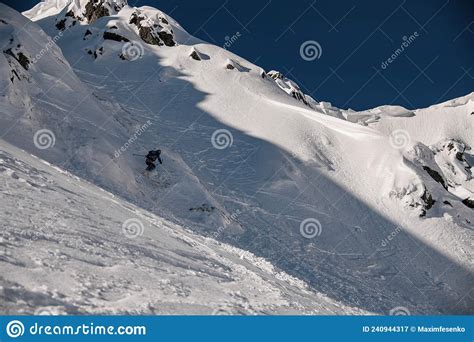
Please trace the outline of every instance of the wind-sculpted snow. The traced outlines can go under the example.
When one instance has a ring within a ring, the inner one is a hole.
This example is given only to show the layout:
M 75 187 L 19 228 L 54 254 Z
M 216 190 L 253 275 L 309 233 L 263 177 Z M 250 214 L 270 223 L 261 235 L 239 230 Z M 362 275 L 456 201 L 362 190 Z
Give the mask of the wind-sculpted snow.
M 259 67 L 230 52 L 194 38 L 170 17 L 151 7 L 131 8 L 125 4 L 117 13 L 57 29 L 57 20 L 67 13 L 65 8 L 56 14 L 39 6 L 26 14 L 36 22 L 32 23 L 3 6 L 2 16 L 9 24 L 0 28 L 9 32 L 24 48 L 25 56 L 36 54 L 38 48 L 17 28 L 21 20 L 31 26 L 29 33 L 39 41 L 46 35 L 63 34 L 37 63 L 25 70 L 17 59 L 7 54 L 0 65 L 6 91 L 1 103 L 3 135 L 6 140 L 113 193 L 118 206 L 101 204 L 102 197 L 87 193 L 67 212 L 69 232 L 78 241 L 89 224 L 96 237 L 78 248 L 107 254 L 98 269 L 86 271 L 87 288 L 71 302 L 78 311 L 96 312 L 105 298 L 112 298 L 109 311 L 156 312 L 160 302 L 167 312 L 188 313 L 223 307 L 212 299 L 217 288 L 216 298 L 235 298 L 225 307 L 233 313 L 282 313 L 293 302 L 306 314 L 308 306 L 295 297 L 289 286 L 255 292 L 250 310 L 248 289 L 263 283 L 248 272 L 238 277 L 247 281 L 241 294 L 229 294 L 223 266 L 216 266 L 218 275 L 211 272 L 213 263 L 202 245 L 186 240 L 182 257 L 176 257 L 175 241 L 166 240 L 165 235 L 184 226 L 193 232 L 191 238 L 208 247 L 217 246 L 261 258 L 251 260 L 271 273 L 265 281 L 292 279 L 290 284 L 306 284 L 311 294 L 302 296 L 318 307 L 316 313 L 355 312 L 387 314 L 401 307 L 413 314 L 470 313 L 474 307 L 472 249 L 474 215 L 468 200 L 472 196 L 471 155 L 468 147 L 473 146 L 472 96 L 412 112 L 396 106 L 383 106 L 359 113 L 334 107 L 328 102 L 303 103 L 304 95 L 287 96 L 298 87 L 283 77 L 269 78 Z M 149 18 L 165 18 L 163 30 L 173 34 L 174 46 L 147 43 L 150 31 L 140 33 L 140 26 L 149 27 Z M 9 298 L 49 283 L 43 278 L 23 280 L 23 272 L 9 272 L 7 289 L 17 289 Z M 48 192 L 23 216 L 29 217 L 50 206 L 48 196 L 62 195 L 58 202 L 77 197 L 74 180 L 64 191 Z M 163 164 L 153 174 L 144 174 L 144 155 L 149 149 L 162 149 Z M 139 256 L 140 266 L 154 281 L 132 272 L 133 283 L 116 283 L 115 274 L 127 274 L 129 265 L 136 265 Z M 34 133 L 47 128 L 55 134 L 54 144 L 43 150 L 34 145 Z M 182 293 L 173 274 L 183 275 L 188 263 L 200 278 L 184 283 Z M 96 263 L 78 252 L 68 270 L 82 276 L 83 263 Z M 11 247 L 21 265 L 26 239 Z M 25 75 L 9 82 L 12 64 Z M 26 191 L 28 177 L 23 175 L 15 191 Z M 116 293 L 98 285 L 110 278 L 110 287 L 122 289 Z M 178 293 L 189 294 L 191 306 L 183 305 Z M 55 272 L 63 266 L 59 262 L 41 268 Z M 56 255 L 72 254 L 60 244 Z M 36 224 L 51 234 L 51 228 L 42 221 Z M 97 233 L 122 234 L 119 240 Z M 27 310 L 11 302 L 10 310 Z M 109 266 L 118 258 L 123 268 Z M 137 295 L 147 305 L 137 308 Z M 171 290 L 158 278 L 170 280 Z M 327 302 L 339 305 L 341 310 L 326 306 Z M 161 233 L 150 233 L 153 223 Z M 169 224 L 166 234 L 158 229 Z M 211 285 L 214 275 L 221 280 Z M 159 291 L 154 284 L 164 285 Z

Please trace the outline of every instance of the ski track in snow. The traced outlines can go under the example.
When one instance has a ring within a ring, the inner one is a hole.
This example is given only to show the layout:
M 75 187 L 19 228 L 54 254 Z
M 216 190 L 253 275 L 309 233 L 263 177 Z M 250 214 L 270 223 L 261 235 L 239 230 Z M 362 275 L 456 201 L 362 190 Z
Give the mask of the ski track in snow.
M 192 314 L 273 314 L 312 313 L 363 312 L 342 306 L 310 291 L 306 284 L 287 275 L 277 272 L 268 264 L 247 252 L 201 237 L 122 200 L 86 182 L 77 179 L 40 161 L 2 142 L 0 156 L 1 198 L 5 206 L 2 227 L 0 262 L 2 266 L 2 313 L 23 313 L 48 312 L 54 314 L 90 313 L 95 314 L 170 314 L 185 311 Z M 143 225 L 142 235 L 133 238 L 127 237 L 122 228 L 123 223 L 130 218 L 138 218 Z

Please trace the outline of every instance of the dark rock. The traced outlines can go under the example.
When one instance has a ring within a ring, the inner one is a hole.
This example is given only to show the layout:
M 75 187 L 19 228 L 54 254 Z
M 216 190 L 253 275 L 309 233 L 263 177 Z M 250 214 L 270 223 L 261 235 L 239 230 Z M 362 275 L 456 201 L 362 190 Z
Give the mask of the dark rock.
M 7 25 L 9 24 L 5 21 L 6 20 L 1 19 L 0 18 L 0 23 Z
M 232 70 L 236 68 L 230 63 L 229 62 L 226 66 L 227 69 Z
M 68 11 L 65 15 L 67 17 L 71 17 L 75 18 L 74 12 L 72 10 Z
M 165 45 L 171 47 L 176 45 L 174 38 L 172 34 L 164 31 L 160 31 L 159 33 L 158 31 L 158 35 Z
M 435 181 L 439 183 L 447 190 L 448 188 L 445 182 L 443 177 L 436 171 L 431 169 L 427 166 L 423 166 L 423 168 Z
M 157 35 L 156 37 L 154 30 L 150 27 L 146 27 L 140 26 L 139 29 L 139 34 L 142 40 L 147 43 L 151 45 L 158 45 L 160 46 L 164 44 L 161 41 Z
M 103 4 L 100 0 L 91 0 L 86 4 L 85 8 L 85 12 L 84 14 L 87 19 L 89 23 L 92 23 L 98 19 L 105 16 L 109 16 L 110 15 L 108 10 Z
M 283 79 L 284 77 L 282 73 L 278 72 L 270 72 L 266 74 L 271 78 L 275 80 L 279 79 Z
M 453 207 L 451 203 L 449 201 L 445 200 L 444 202 L 443 200 L 443 203 L 452 207 Z
M 9 55 L 19 62 L 19 64 L 26 70 L 28 70 L 30 62 L 28 58 L 21 52 L 20 51 L 16 56 L 10 48 L 9 49 L 2 51 L 6 54 Z
M 21 52 L 19 52 L 18 55 L 18 60 L 21 66 L 26 70 L 28 70 L 30 62 L 28 58 Z
M 201 58 L 196 50 L 193 50 L 191 54 L 190 53 L 190 57 L 194 59 L 194 60 L 201 61 Z
M 455 156 L 457 160 L 461 161 L 462 162 L 464 161 L 463 154 L 462 152 L 457 152 Z
M 131 16 L 129 22 L 131 24 L 136 24 L 134 25 L 139 26 L 139 24 L 142 20 L 146 19 L 138 13 L 137 12 L 133 12 Z
M 420 217 L 422 217 L 426 216 L 426 214 L 427 210 L 431 209 L 436 202 L 432 197 L 430 193 L 425 189 L 425 190 L 421 198 L 425 204 L 424 203 L 423 209 L 420 215 Z
M 112 40 L 120 42 L 129 42 L 129 39 L 125 37 L 115 33 L 111 32 L 105 31 L 103 35 L 103 38 L 106 40 Z
M 162 21 L 161 22 L 167 25 L 170 23 L 163 17 L 158 18 Z
M 17 70 L 12 69 L 12 73 L 16 76 L 19 81 L 20 79 L 20 77 L 16 71 Z M 11 81 L 13 83 L 14 78 L 12 76 Z
M 83 39 L 85 40 L 87 36 L 92 35 L 92 32 L 88 29 L 87 29 L 84 35 Z
M 173 34 L 163 30 L 162 26 L 153 22 L 153 20 L 145 26 L 140 23 L 147 18 L 146 16 L 141 13 L 137 10 L 130 16 L 129 23 L 137 26 L 139 33 L 139 35 L 143 41 L 151 45 L 156 45 L 160 46 L 164 45 L 172 47 L 176 45 Z
M 60 21 L 55 24 L 57 25 L 55 25 L 58 30 L 63 31 L 65 30 L 65 27 L 66 19 L 64 19 L 60 20 Z
M 463 200 L 462 199 L 462 203 L 468 207 L 474 209 L 474 198 L 467 198 Z

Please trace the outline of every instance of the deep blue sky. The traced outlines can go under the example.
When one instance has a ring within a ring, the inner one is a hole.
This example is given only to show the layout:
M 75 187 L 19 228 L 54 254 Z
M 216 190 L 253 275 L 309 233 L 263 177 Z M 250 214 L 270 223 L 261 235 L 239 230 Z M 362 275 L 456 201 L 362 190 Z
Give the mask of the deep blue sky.
M 290 1 L 274 0 L 242 0 L 238 1 L 208 0 L 191 1 L 187 0 L 129 0 L 130 5 L 148 5 L 156 7 L 178 20 L 183 27 L 196 36 L 218 45 L 223 45 L 227 39 L 240 31 L 240 36 L 228 49 L 267 69 L 277 69 L 298 83 L 304 91 L 318 100 L 328 101 L 339 107 L 364 109 L 383 104 L 397 104 L 410 108 L 426 106 L 466 94 L 474 90 L 474 0 L 395 0 L 391 1 L 359 0 L 307 0 Z M 300 57 L 300 45 L 309 40 L 317 41 L 322 49 L 321 57 L 312 61 L 306 61 Z M 412 35 L 416 31 L 419 35 L 397 58 L 384 69 L 380 66 L 400 47 L 404 37 Z M 30 8 L 38 1 L 6 0 L 7 4 L 19 10 Z

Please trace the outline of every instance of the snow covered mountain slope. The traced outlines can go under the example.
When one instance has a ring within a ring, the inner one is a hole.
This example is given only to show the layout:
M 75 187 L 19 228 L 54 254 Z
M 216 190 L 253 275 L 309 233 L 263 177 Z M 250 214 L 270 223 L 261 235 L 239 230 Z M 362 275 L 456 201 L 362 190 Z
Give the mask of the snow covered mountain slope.
M 26 22 L 32 35 L 56 37 L 53 44 L 67 62 L 67 73 L 75 80 L 66 83 L 72 103 L 78 98 L 90 103 L 79 111 L 72 110 L 61 89 L 51 97 L 48 88 L 31 86 L 29 82 L 40 82 L 48 74 L 34 68 L 22 71 L 8 52 L 0 67 L 9 76 L 12 62 L 31 81 L 21 78 L 15 83 L 6 83 L 1 103 L 2 119 L 10 130 L 0 132 L 5 140 L 94 183 L 141 208 L 191 230 L 199 236 L 207 236 L 262 257 L 275 267 L 307 283 L 312 291 L 323 294 L 335 302 L 367 312 L 386 314 L 395 307 L 402 307 L 414 314 L 472 313 L 474 306 L 473 281 L 473 211 L 468 202 L 472 192 L 471 155 L 473 123 L 471 94 L 454 102 L 408 113 L 401 108 L 387 106 L 361 114 L 336 108 L 324 101 L 310 106 L 291 96 L 259 67 L 230 52 L 194 38 L 169 16 L 151 7 L 132 8 L 123 3 L 116 10 L 112 1 L 101 0 L 90 5 L 86 0 L 65 3 L 55 9 L 57 1 L 47 0 L 24 14 L 35 22 Z M 163 150 L 164 163 L 152 177 L 143 176 L 143 157 L 135 156 L 157 147 Z M 3 30 L 10 30 L 22 41 L 19 14 L 2 5 Z M 33 143 L 35 131 L 49 128 L 57 139 L 55 145 L 40 151 Z M 33 116 L 50 120 L 38 122 L 29 118 L 17 121 L 24 111 L 23 97 L 30 99 Z M 55 65 L 56 61 L 50 48 L 36 64 Z M 25 41 L 22 45 L 31 56 L 35 56 L 42 47 Z M 63 85 L 62 77 L 53 76 L 48 79 L 56 86 Z M 74 120 L 74 130 L 65 129 L 68 120 Z M 8 46 L 8 39 L 2 34 L 2 44 Z M 47 96 L 50 106 L 42 108 Z M 189 312 L 178 307 L 177 312 Z
M 137 207 L 103 190 L 0 140 L 0 170 L 2 210 L 2 237 L 0 241 L 1 283 L 1 313 L 6 314 L 85 314 L 169 314 L 186 312 L 192 314 L 310 314 L 365 313 L 359 310 L 346 307 L 310 290 L 305 283 L 281 272 L 277 272 L 270 264 L 248 252 L 196 235 L 185 229 Z

